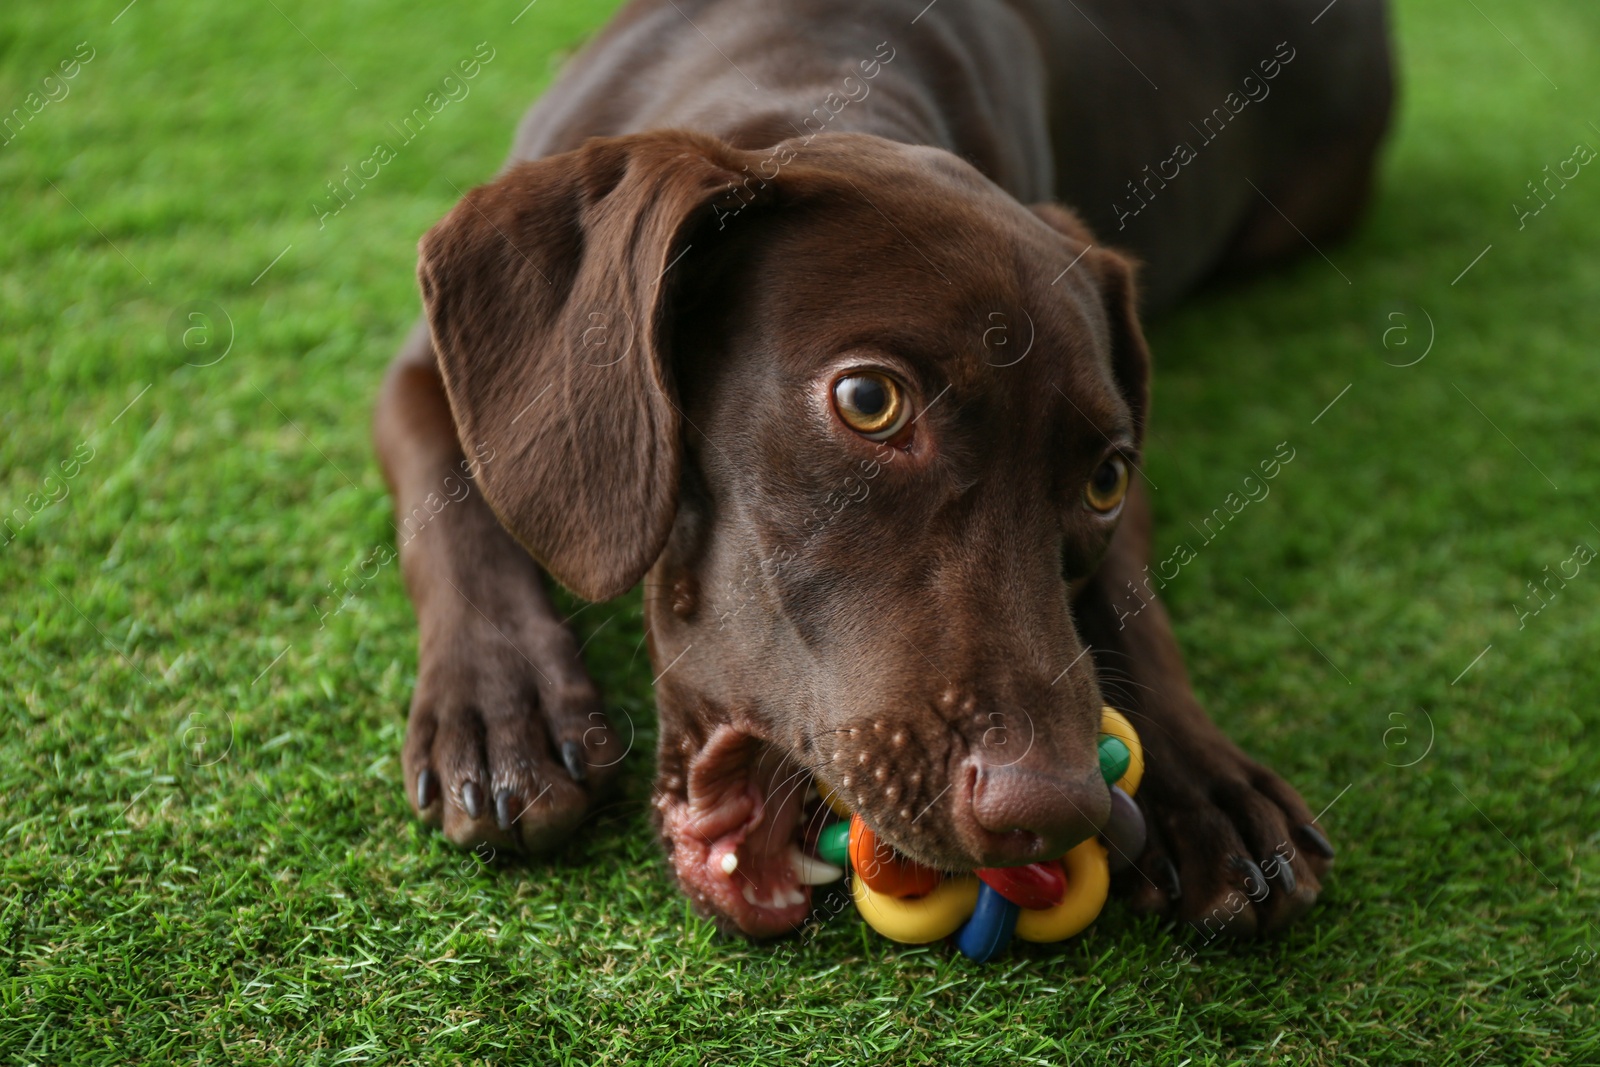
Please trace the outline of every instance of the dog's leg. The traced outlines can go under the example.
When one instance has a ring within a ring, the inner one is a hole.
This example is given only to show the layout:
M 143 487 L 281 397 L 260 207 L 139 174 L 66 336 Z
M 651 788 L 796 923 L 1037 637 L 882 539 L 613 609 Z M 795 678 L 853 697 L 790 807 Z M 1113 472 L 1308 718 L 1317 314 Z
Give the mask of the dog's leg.
M 622 747 L 606 723 L 595 686 L 584 669 L 574 637 L 549 600 L 540 568 L 502 527 L 470 478 L 426 327 L 419 326 L 401 349 L 384 382 L 375 418 L 376 447 L 396 505 L 398 553 L 420 628 L 418 675 L 402 758 L 408 796 L 417 814 L 462 847 L 485 843 L 539 850 L 558 844 L 573 830 L 599 791 L 616 772 Z M 474 450 L 479 466 L 497 461 L 497 456 Z
M 1222 930 L 1245 935 L 1279 929 L 1314 903 L 1333 852 L 1300 795 L 1282 779 L 1247 756 L 1212 723 L 1193 694 L 1167 614 L 1153 591 L 1158 585 L 1145 570 L 1150 544 L 1150 510 L 1142 486 L 1135 485 L 1125 505 L 1127 511 L 1099 571 L 1079 592 L 1073 604 L 1083 638 L 1092 649 L 1107 700 L 1129 713 L 1146 750 L 1148 769 L 1137 795 L 1152 833 L 1145 852 L 1117 884 L 1139 908 L 1173 913 L 1209 934 Z

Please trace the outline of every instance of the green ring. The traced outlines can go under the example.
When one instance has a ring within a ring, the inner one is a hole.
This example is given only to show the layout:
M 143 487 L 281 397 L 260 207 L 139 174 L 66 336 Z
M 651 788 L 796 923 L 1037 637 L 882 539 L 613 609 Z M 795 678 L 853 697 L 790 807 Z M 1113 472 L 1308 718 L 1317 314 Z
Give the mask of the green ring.
M 1102 734 L 1098 744 L 1098 756 L 1102 775 L 1106 783 L 1110 785 L 1118 781 L 1126 774 L 1131 762 L 1131 752 L 1123 740 L 1113 735 Z
M 827 826 L 820 832 L 817 842 L 817 853 L 819 858 L 828 863 L 842 867 L 847 865 L 849 841 L 849 822 L 842 821 Z

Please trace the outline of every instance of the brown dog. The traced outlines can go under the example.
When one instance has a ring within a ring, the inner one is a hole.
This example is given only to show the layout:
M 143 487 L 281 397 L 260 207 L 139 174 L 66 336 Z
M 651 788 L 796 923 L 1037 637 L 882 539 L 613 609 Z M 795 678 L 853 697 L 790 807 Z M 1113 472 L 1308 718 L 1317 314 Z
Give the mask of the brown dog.
M 642 578 L 659 707 L 658 822 L 683 889 L 718 920 L 757 937 L 793 929 L 809 912 L 806 865 L 793 862 L 809 783 L 825 782 L 901 852 L 943 870 L 1011 864 L 1057 855 L 1103 826 L 1110 804 L 1093 748 L 1108 691 L 1141 730 L 1152 771 L 1139 797 L 1153 832 L 1118 886 L 1138 904 L 1244 933 L 1278 928 L 1313 903 L 1333 852 L 1297 793 L 1226 739 L 1197 705 L 1149 572 L 1150 514 L 1137 477 L 1150 370 L 1129 265 L 1102 238 L 1143 258 L 1146 305 L 1165 305 L 1220 269 L 1258 265 L 1344 231 L 1362 207 L 1391 99 L 1390 65 L 1381 0 L 1302 4 L 1273 0 L 635 0 L 571 65 L 523 124 L 507 171 L 467 196 L 422 242 L 420 276 L 428 317 L 394 362 L 377 411 L 377 444 L 405 532 L 401 558 L 421 630 L 419 674 L 403 756 L 416 811 L 455 842 L 550 848 L 569 836 L 614 774 L 623 747 L 543 586 L 543 571 L 590 600 L 620 595 Z M 1150 606 L 1127 611 L 1130 584 Z

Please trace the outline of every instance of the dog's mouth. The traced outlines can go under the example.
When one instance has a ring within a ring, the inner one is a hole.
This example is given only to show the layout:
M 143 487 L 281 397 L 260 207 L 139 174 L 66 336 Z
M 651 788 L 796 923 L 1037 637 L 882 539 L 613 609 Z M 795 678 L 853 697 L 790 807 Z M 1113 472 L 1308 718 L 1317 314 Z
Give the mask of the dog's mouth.
M 668 782 L 655 799 L 674 870 L 691 899 L 714 916 L 728 920 L 752 938 L 785 935 L 803 923 L 810 912 L 812 887 L 839 879 L 844 872 L 814 856 L 815 832 L 823 818 L 819 802 L 813 797 L 811 774 L 778 749 L 730 725 L 720 725 L 689 762 L 683 782 Z

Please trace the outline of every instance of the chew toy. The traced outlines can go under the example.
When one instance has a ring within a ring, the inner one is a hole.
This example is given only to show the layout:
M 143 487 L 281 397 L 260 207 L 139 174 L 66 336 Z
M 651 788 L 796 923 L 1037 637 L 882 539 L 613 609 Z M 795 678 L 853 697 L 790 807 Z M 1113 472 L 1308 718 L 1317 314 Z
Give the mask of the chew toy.
M 951 936 L 960 952 L 980 964 L 996 956 L 1015 937 L 1034 942 L 1053 942 L 1072 937 L 1094 922 L 1106 900 L 1111 869 L 1128 866 L 1143 848 L 1146 826 L 1133 800 L 1145 771 L 1143 749 L 1128 719 L 1112 708 L 1103 708 L 1098 752 L 1101 772 L 1112 791 L 1112 812 L 1100 839 L 1085 840 L 1058 858 L 1017 867 L 987 868 L 959 875 L 932 870 L 896 853 L 830 791 L 821 786 L 822 799 L 843 820 L 825 827 L 817 839 L 818 858 L 842 868 L 849 862 L 852 898 L 864 920 L 881 935 L 902 943 L 923 944 Z

